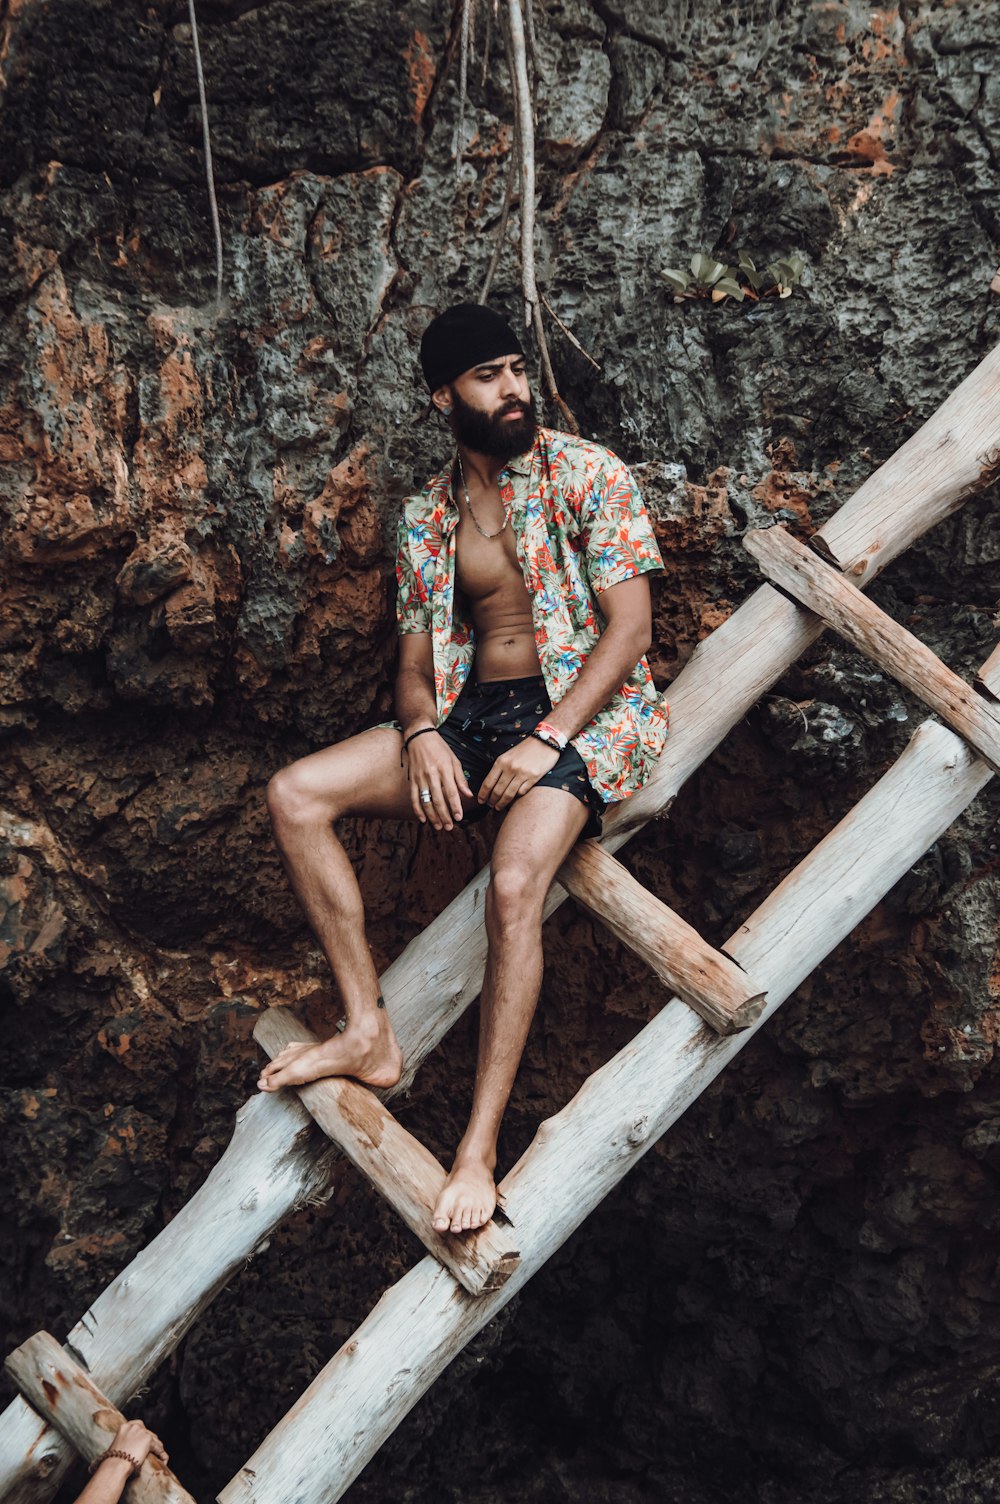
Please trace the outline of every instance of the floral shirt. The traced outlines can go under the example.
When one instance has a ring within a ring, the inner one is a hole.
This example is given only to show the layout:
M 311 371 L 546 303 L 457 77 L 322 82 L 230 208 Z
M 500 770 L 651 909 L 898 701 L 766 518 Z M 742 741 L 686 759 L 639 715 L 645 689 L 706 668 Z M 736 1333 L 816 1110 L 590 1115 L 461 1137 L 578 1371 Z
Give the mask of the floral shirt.
M 555 707 L 576 680 L 605 626 L 598 599 L 601 591 L 632 577 L 664 568 L 634 477 L 615 455 L 596 444 L 553 430 L 540 429 L 531 452 L 513 459 L 499 475 L 500 497 L 513 526 L 517 553 L 531 600 L 536 649 L 550 699 Z M 450 464 L 405 503 L 399 529 L 397 617 L 400 633 L 431 633 L 439 724 L 448 716 L 470 672 L 476 650 L 472 623 L 456 603 L 456 530 L 460 515 L 452 492 Z M 620 801 L 640 787 L 654 767 L 668 733 L 668 712 L 644 657 L 602 710 L 572 739 L 596 791 L 607 801 Z

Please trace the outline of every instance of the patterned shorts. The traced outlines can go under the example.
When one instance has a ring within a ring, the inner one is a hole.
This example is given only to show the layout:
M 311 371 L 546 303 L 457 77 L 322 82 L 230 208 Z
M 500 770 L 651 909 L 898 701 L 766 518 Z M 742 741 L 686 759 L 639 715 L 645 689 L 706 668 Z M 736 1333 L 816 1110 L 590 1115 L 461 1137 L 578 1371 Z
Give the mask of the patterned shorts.
M 552 708 L 542 675 L 481 683 L 468 679 L 446 721 L 437 730 L 460 760 L 471 789 L 476 794 L 496 758 L 523 740 Z M 586 837 L 600 835 L 604 802 L 590 784 L 583 759 L 572 746 L 567 746 L 552 769 L 540 778 L 535 786 L 562 789 L 586 805 L 590 817 L 582 834 Z M 463 817 L 474 821 L 489 812 L 487 805 L 477 805 Z

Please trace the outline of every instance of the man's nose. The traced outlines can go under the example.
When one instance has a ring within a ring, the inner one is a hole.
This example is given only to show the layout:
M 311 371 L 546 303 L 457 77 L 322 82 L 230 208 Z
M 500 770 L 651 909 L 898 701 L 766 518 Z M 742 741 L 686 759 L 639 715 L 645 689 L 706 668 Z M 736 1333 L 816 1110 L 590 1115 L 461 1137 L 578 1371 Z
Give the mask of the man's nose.
M 522 395 L 523 376 L 517 374 L 509 367 L 505 367 L 502 372 L 501 379 L 501 394 L 505 400 Z

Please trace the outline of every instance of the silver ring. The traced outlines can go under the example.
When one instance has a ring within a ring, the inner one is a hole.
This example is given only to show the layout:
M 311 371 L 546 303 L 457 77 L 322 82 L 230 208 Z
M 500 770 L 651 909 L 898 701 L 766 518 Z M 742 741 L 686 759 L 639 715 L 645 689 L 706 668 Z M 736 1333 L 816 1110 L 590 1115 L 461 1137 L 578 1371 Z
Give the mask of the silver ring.
M 428 804 L 432 802 L 433 796 L 431 790 L 427 789 L 421 789 L 419 792 L 419 799 L 422 804 Z

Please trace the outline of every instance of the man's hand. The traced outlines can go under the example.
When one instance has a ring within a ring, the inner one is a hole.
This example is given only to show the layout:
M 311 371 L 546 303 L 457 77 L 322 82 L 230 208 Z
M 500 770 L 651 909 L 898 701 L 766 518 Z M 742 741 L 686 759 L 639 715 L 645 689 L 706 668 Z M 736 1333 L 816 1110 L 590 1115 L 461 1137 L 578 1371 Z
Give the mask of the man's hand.
M 406 751 L 411 800 L 416 816 L 421 823 L 430 822 L 436 830 L 452 830 L 455 822 L 461 820 L 463 812 L 462 793 L 470 800 L 473 796 L 459 760 L 437 732 L 428 731 L 412 739 Z M 420 800 L 421 790 L 430 790 L 432 797 L 430 802 Z
M 127 1452 L 140 1466 L 151 1452 L 166 1464 L 168 1456 L 158 1437 L 139 1420 L 127 1420 L 118 1430 L 111 1445 L 114 1449 Z
M 524 794 L 555 766 L 561 754 L 556 748 L 550 747 L 533 737 L 529 737 L 496 759 L 483 782 L 478 795 L 479 802 L 489 804 L 494 810 L 505 810 L 515 798 Z

